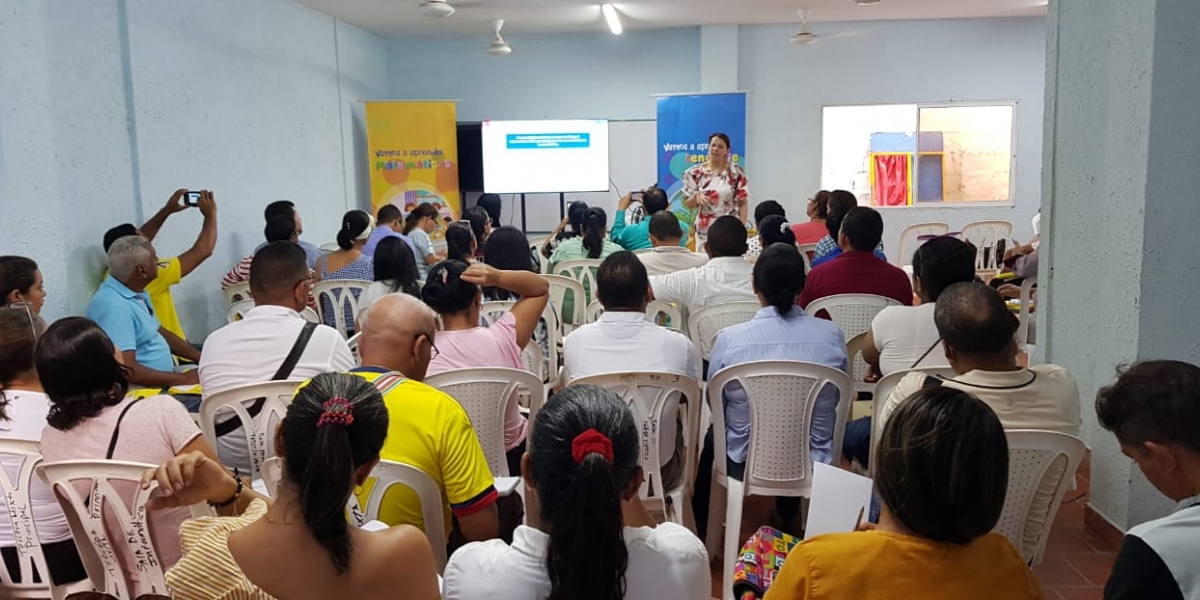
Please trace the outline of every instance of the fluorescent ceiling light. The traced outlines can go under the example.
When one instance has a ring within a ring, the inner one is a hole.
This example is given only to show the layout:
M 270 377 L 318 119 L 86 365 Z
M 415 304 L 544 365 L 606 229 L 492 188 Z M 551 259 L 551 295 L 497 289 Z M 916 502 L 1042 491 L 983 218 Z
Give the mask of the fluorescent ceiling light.
M 601 8 L 604 16 L 610 29 L 614 35 L 620 35 L 623 30 L 619 17 L 619 16 L 613 4 L 603 4 Z

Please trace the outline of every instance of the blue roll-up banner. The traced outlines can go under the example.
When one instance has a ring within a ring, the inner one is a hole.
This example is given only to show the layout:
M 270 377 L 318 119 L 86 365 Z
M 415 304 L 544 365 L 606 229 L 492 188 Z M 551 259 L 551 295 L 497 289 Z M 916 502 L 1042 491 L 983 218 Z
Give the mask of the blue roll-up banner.
M 719 132 L 728 135 L 731 142 L 731 160 L 746 169 L 746 93 L 734 93 L 666 96 L 658 97 L 657 104 L 658 185 L 666 191 L 671 202 L 671 209 L 686 223 L 694 223 L 695 210 L 683 206 L 681 175 L 690 167 L 706 162 L 709 135 Z

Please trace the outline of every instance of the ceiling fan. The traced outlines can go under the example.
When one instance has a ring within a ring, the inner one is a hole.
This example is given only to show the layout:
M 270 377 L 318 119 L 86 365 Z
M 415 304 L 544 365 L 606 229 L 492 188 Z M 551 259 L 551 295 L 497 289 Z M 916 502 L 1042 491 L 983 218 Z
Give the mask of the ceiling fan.
M 803 8 L 797 10 L 801 23 L 801 30 L 790 37 L 791 44 L 799 46 L 806 46 L 814 44 L 821 39 L 827 39 L 841 37 L 850 37 L 860 35 L 867 32 L 865 30 L 861 31 L 853 31 L 819 35 L 812 33 L 809 26 L 809 21 L 813 9 Z
M 446 0 L 426 0 L 419 5 L 424 16 L 434 18 L 444 18 L 453 15 L 456 11 L 455 7 Z
M 495 32 L 495 37 L 491 44 L 486 50 L 489 55 L 496 56 L 505 56 L 512 53 L 512 48 L 505 42 L 500 33 L 505 21 L 502 19 L 498 19 L 494 22 Z

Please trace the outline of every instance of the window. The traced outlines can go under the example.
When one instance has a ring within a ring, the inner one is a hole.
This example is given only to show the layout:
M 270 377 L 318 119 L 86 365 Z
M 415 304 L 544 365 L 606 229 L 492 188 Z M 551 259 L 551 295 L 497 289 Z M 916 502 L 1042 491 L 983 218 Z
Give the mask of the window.
M 858 197 L 860 204 L 881 207 L 931 206 L 991 202 L 1010 202 L 1012 186 L 1014 103 L 972 104 L 952 103 L 855 106 L 830 106 L 823 109 L 822 152 L 822 189 L 848 189 Z

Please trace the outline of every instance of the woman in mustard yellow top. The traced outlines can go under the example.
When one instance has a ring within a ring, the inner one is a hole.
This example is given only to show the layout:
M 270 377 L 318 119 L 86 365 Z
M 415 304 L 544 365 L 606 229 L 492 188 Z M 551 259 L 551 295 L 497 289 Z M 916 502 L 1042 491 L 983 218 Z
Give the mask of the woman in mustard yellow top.
M 1038 584 L 1016 550 L 1005 537 L 992 531 L 1001 515 L 1007 487 L 1008 457 L 1007 442 L 999 420 L 987 405 L 965 392 L 943 387 L 926 387 L 903 402 L 884 428 L 877 456 L 877 487 L 882 500 L 880 522 L 873 531 L 824 535 L 801 543 L 792 550 L 766 595 L 766 600 L 904 598 L 927 600 L 993 599 L 1018 600 L 1043 598 Z

